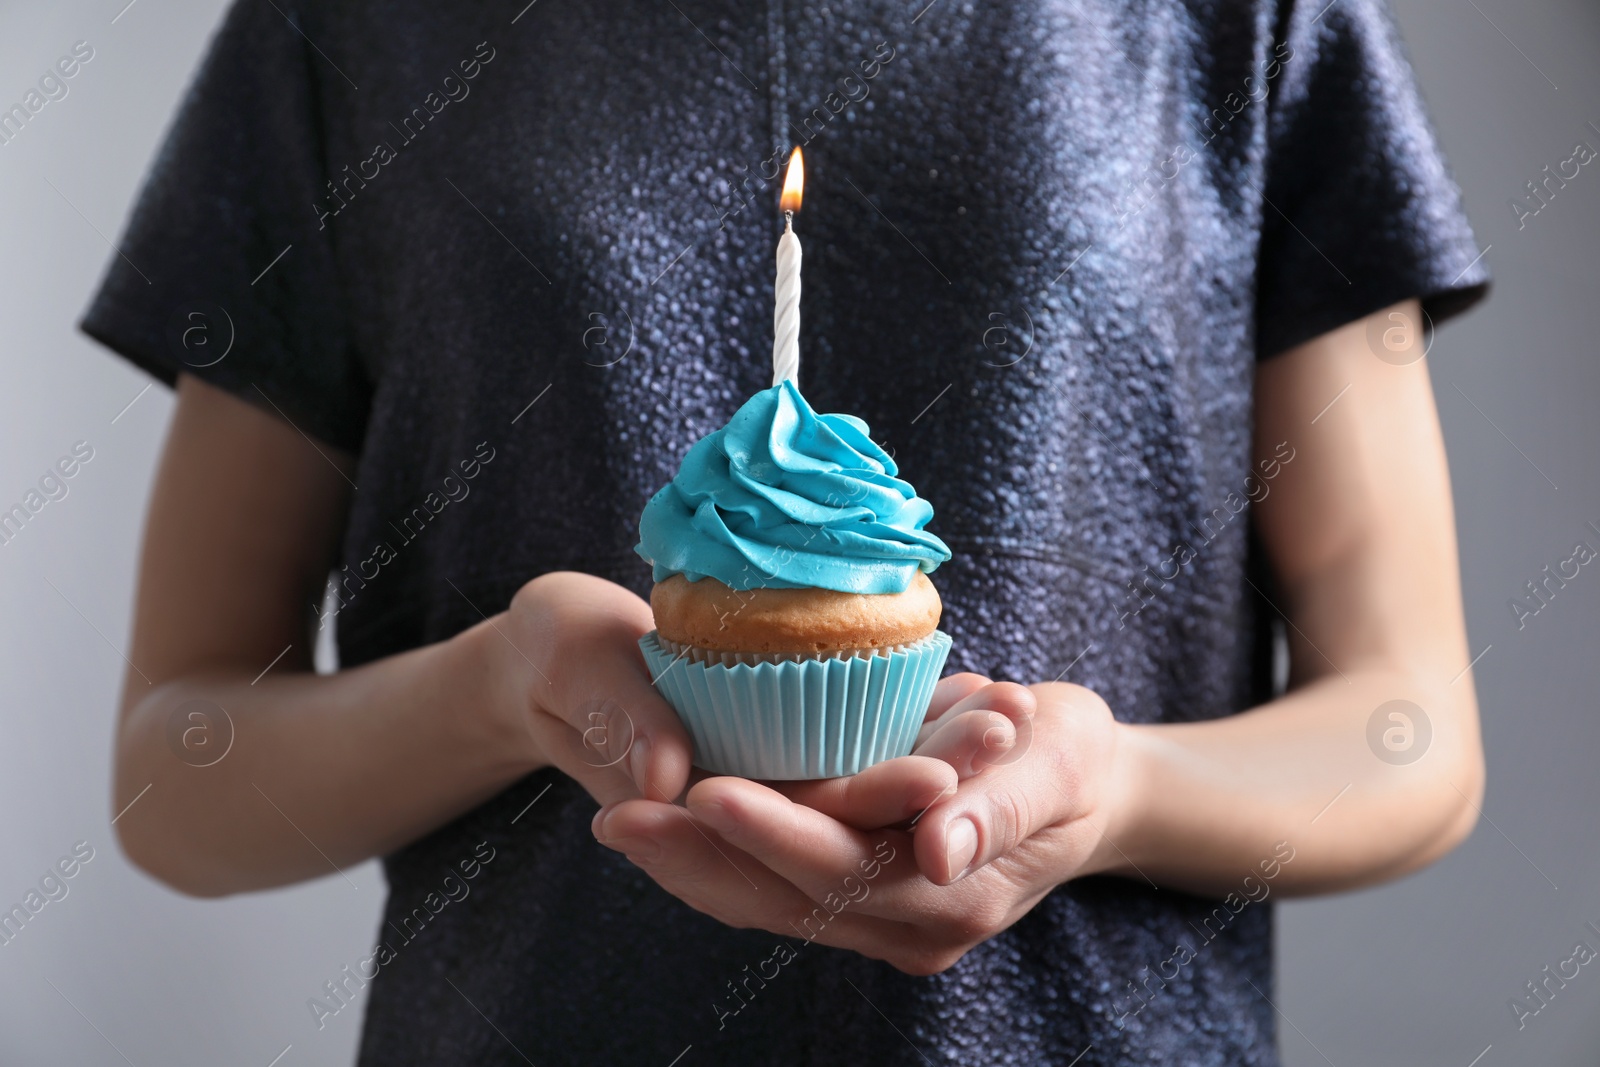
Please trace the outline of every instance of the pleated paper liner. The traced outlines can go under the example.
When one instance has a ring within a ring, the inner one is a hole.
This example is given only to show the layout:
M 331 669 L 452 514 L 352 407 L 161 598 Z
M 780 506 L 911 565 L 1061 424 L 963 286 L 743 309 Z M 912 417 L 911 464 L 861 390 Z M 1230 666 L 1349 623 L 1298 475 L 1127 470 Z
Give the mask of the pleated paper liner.
M 951 646 L 951 638 L 941 630 L 910 644 L 859 654 L 783 657 L 748 654 L 714 654 L 665 641 L 653 630 L 639 641 L 656 687 L 679 714 L 693 740 L 696 765 L 712 772 L 759 779 L 790 780 L 827 778 L 854 774 L 881 761 L 909 754 Z M 726 662 L 705 662 L 720 655 Z

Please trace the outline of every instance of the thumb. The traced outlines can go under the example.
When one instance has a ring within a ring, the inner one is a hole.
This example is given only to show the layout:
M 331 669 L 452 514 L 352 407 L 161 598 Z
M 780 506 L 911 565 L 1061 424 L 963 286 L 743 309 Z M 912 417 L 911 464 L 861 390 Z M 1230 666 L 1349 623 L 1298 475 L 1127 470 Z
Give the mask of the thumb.
M 692 758 L 691 740 L 679 717 L 653 685 L 639 648 L 630 640 L 591 650 L 589 656 L 557 682 L 568 694 L 557 717 L 564 721 L 569 774 L 573 764 L 596 770 L 613 768 L 629 777 L 644 798 L 670 802 L 687 788 Z
M 1050 761 L 1039 759 L 1040 749 L 1036 743 L 1031 759 L 991 769 L 983 774 L 964 780 L 955 795 L 941 802 L 925 814 L 915 829 L 914 850 L 920 872 L 936 885 L 949 885 L 1021 845 L 1033 834 L 1071 815 L 1070 799 L 1061 785 L 1050 777 Z

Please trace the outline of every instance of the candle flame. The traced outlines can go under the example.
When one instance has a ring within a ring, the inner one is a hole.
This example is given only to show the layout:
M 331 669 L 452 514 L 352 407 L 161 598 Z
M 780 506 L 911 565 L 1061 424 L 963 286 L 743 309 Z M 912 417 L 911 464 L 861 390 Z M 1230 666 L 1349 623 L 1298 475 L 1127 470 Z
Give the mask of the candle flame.
M 801 207 L 804 182 L 804 174 L 803 157 L 800 147 L 796 146 L 791 155 L 788 165 L 780 201 L 780 209 L 785 212 L 798 212 Z

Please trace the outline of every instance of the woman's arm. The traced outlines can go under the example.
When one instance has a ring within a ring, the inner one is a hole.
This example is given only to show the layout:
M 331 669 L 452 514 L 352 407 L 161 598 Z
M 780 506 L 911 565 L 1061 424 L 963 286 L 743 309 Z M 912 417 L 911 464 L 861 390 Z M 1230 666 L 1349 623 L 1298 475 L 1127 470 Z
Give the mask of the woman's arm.
M 1285 696 L 1242 715 L 1197 724 L 1128 727 L 1118 742 L 1119 786 L 1108 806 L 1108 834 L 1127 855 L 1102 846 L 1096 861 L 1135 878 L 1142 872 L 1162 884 L 1215 893 L 1229 892 L 1283 840 L 1296 851 L 1275 885 L 1285 892 L 1319 892 L 1379 881 L 1425 866 L 1461 842 L 1475 824 L 1484 786 L 1484 767 L 1459 584 L 1456 540 L 1447 463 L 1425 360 L 1399 367 L 1376 357 L 1367 342 L 1371 320 L 1362 320 L 1260 364 L 1257 374 L 1255 451 L 1260 464 L 1274 464 L 1281 443 L 1294 451 L 1255 508 L 1256 524 L 1282 591 L 1277 606 L 1290 619 L 1291 689 Z M 1367 727 L 1379 706 L 1400 699 L 1420 708 L 1431 730 L 1384 715 L 1375 740 Z M 1374 315 L 1384 329 L 1391 311 L 1420 322 L 1416 301 Z
M 638 736 L 651 738 L 650 795 L 669 797 L 681 792 L 689 769 L 687 739 L 671 712 L 650 689 L 633 643 L 649 623 L 648 606 L 616 585 L 578 575 L 551 575 L 529 584 L 507 610 L 451 639 L 325 677 L 310 673 L 314 617 L 352 492 L 350 459 L 231 395 L 185 375 L 151 498 L 115 761 L 114 806 L 122 845 L 137 864 L 176 888 L 199 895 L 218 895 L 320 876 L 404 844 L 474 806 L 526 773 L 554 762 L 600 797 L 637 796 L 630 753 L 598 750 L 637 739 L 622 729 L 596 735 L 590 713 L 610 698 L 629 708 Z M 221 760 L 202 767 L 228 739 L 219 715 L 208 730 L 188 712 L 223 708 L 235 735 Z
M 1484 784 L 1483 758 L 1462 608 L 1448 469 L 1425 361 L 1398 366 L 1377 357 L 1366 339 L 1391 325 L 1391 312 L 1419 323 L 1419 305 L 1412 300 L 1343 327 L 1260 364 L 1257 374 L 1254 450 L 1258 477 L 1233 491 L 1256 493 L 1255 522 L 1278 582 L 1291 646 L 1291 688 L 1284 696 L 1242 714 L 1189 724 L 1115 724 L 1098 696 L 1078 686 L 1033 685 L 1040 702 L 1032 748 L 1008 782 L 993 774 L 964 786 L 967 803 L 948 802 L 929 812 L 916 850 L 922 869 L 937 882 L 961 868 L 947 839 L 953 821 L 966 816 L 978 829 L 973 869 L 1020 846 L 1042 866 L 1065 860 L 1069 874 L 1115 873 L 1212 896 L 1239 891 L 1244 876 L 1268 866 L 1278 893 L 1303 894 L 1350 888 L 1397 876 L 1432 862 L 1464 839 L 1476 822 Z M 1411 704 L 1383 711 L 1374 736 L 1368 722 L 1392 700 Z

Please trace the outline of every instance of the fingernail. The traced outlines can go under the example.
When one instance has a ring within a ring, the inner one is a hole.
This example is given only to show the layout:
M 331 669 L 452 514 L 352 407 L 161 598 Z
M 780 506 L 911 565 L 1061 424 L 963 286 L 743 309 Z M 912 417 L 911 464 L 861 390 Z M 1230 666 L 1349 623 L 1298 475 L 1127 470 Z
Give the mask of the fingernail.
M 976 852 L 978 844 L 978 837 L 975 825 L 969 818 L 959 818 L 948 825 L 946 832 L 947 862 L 948 882 L 954 882 L 966 874 Z
M 738 821 L 720 802 L 713 802 L 694 808 L 695 816 L 725 837 L 731 837 L 738 829 Z
M 648 738 L 644 736 L 637 737 L 631 747 L 629 760 L 630 768 L 630 775 L 641 793 L 645 793 L 650 749 L 650 743 Z

